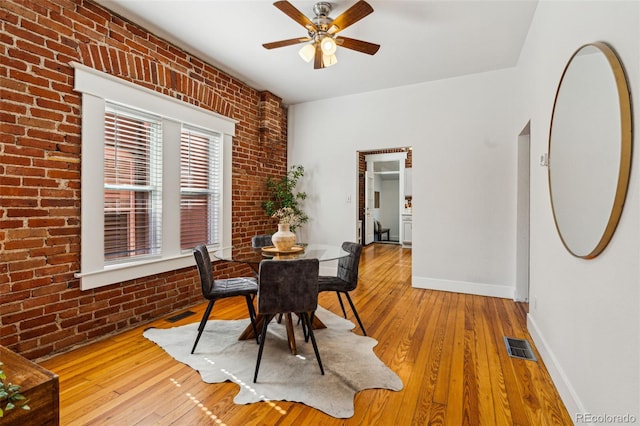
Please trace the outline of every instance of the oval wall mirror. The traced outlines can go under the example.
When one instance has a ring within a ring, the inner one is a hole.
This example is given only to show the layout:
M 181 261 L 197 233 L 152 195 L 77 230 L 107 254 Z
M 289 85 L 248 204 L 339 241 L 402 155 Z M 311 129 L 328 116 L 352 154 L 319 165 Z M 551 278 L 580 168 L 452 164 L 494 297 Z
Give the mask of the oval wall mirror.
M 553 214 L 557 230 L 565 247 L 575 256 L 587 259 L 593 258 L 603 251 L 613 235 L 621 214 L 628 186 L 631 158 L 632 130 L 629 92 L 622 64 L 613 50 L 606 43 L 598 42 L 583 46 L 574 53 L 566 66 L 557 90 L 551 121 L 549 148 L 548 177 Z

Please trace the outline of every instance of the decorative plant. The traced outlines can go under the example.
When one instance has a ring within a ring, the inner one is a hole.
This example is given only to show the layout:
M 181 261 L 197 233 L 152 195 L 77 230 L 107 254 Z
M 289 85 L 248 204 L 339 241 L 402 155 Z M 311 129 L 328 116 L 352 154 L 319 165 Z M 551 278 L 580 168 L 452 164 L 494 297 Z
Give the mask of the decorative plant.
M 266 182 L 267 189 L 271 194 L 270 200 L 264 201 L 262 205 L 268 215 L 275 218 L 282 219 L 280 216 L 275 216 L 276 212 L 284 208 L 289 208 L 292 212 L 286 214 L 297 217 L 295 223 L 290 223 L 290 229 L 293 231 L 302 224 L 307 222 L 309 218 L 301 209 L 299 202 L 305 199 L 308 195 L 304 192 L 296 192 L 295 188 L 300 178 L 304 176 L 304 167 L 301 165 L 293 165 L 289 170 L 285 176 L 278 180 L 268 178 Z
M 3 369 L 4 364 L 0 361 L 0 418 L 4 417 L 4 413 L 18 407 L 24 410 L 30 410 L 30 408 L 27 404 L 28 400 L 23 395 L 19 393 L 20 387 L 19 385 L 15 385 L 8 381 Z
M 278 219 L 280 224 L 289 224 L 291 229 L 297 227 L 302 223 L 301 220 L 302 220 L 301 216 L 297 213 L 290 207 L 282 207 L 275 212 L 271 217 Z

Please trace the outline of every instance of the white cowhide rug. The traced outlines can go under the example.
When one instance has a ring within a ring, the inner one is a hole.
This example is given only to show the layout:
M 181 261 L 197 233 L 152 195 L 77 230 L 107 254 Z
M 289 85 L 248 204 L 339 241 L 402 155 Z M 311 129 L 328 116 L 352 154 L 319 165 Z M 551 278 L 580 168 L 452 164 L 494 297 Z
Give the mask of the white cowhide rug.
M 259 345 L 253 340 L 238 341 L 238 337 L 249 324 L 249 320 L 209 320 L 194 354 L 190 354 L 197 332 L 198 322 L 183 326 L 166 329 L 147 329 L 143 335 L 160 346 L 170 355 L 178 361 L 188 365 L 199 372 L 203 381 L 207 383 L 230 381 L 239 384 L 239 392 L 233 400 L 237 404 L 282 400 L 303 403 L 338 418 L 348 418 L 354 415 L 353 397 L 360 390 L 376 388 L 398 391 L 404 387 L 400 378 L 381 361 L 371 349 L 378 344 L 375 339 L 352 333 L 354 324 L 320 307 L 316 314 L 328 328 L 314 330 L 325 374 L 321 375 L 310 340 L 305 344 L 300 326 L 295 327 L 298 356 L 292 355 L 288 348 L 284 323 L 278 324 L 275 320 L 270 323 L 257 382 L 252 383 Z

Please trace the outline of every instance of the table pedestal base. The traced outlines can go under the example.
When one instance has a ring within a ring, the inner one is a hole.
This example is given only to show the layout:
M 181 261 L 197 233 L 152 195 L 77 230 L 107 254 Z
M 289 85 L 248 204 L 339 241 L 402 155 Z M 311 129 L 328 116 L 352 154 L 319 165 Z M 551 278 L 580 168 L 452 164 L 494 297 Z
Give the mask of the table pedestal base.
M 284 316 L 287 333 L 287 337 L 290 350 L 293 355 L 297 355 L 297 350 L 292 317 L 291 313 L 286 313 Z M 244 340 L 255 339 L 255 335 L 251 324 L 249 324 L 239 337 L 239 340 Z M 313 330 L 317 329 L 326 328 L 326 325 L 316 316 L 314 316 L 312 324 Z M 257 314 L 256 319 L 256 330 L 262 330 L 265 315 Z

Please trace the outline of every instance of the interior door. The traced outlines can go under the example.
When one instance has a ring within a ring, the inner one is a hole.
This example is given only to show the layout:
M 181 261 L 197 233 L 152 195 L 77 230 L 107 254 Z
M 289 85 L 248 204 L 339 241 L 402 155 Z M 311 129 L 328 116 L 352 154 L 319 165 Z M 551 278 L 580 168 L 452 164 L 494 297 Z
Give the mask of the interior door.
M 374 202 L 374 177 L 373 170 L 367 170 L 365 174 L 365 235 L 364 244 L 366 245 L 371 244 L 374 240 L 374 218 L 373 214 Z

